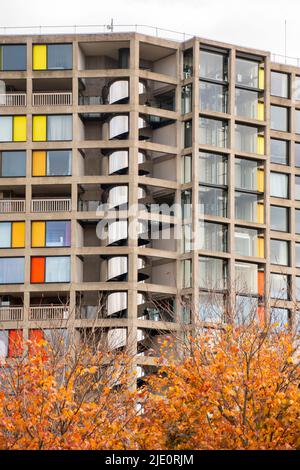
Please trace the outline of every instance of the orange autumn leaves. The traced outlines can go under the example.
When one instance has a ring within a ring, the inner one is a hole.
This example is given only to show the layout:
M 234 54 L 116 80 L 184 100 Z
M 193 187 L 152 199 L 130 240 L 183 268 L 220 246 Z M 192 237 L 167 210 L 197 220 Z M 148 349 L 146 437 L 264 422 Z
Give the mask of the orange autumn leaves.
M 197 336 L 182 341 L 177 338 L 177 347 L 166 344 L 167 354 L 158 361 L 158 374 L 145 378 L 145 384 L 136 390 L 128 387 L 135 379 L 131 369 L 132 359 L 126 353 L 118 354 L 96 352 L 85 346 L 79 350 L 67 351 L 63 356 L 48 350 L 48 345 L 42 341 L 35 345 L 35 353 L 2 366 L 0 374 L 1 385 L 0 400 L 0 449 L 231 449 L 296 449 L 300 447 L 300 375 L 297 345 L 288 332 L 262 329 L 258 330 L 255 325 L 244 328 L 229 328 L 222 330 L 201 331 Z

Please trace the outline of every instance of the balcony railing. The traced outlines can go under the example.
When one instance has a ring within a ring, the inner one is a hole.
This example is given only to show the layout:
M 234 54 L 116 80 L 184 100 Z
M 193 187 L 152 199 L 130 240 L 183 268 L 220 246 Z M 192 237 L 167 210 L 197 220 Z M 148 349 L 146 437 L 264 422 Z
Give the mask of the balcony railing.
M 0 106 L 26 106 L 26 93 L 9 93 L 7 94 L 0 94 Z
M 31 211 L 34 212 L 67 212 L 71 211 L 71 200 L 70 198 L 66 199 L 59 198 L 57 199 L 33 199 L 31 202 Z
M 3 199 L 1 200 L 0 201 L 0 213 L 16 213 L 25 212 L 25 199 L 21 200 L 7 199 L 8 200 Z
M 0 322 L 13 321 L 22 321 L 23 319 L 23 307 L 0 307 Z
M 45 306 L 29 307 L 29 320 L 37 321 L 58 320 L 67 320 L 69 317 L 69 306 L 60 305 L 58 306 Z
M 33 106 L 68 106 L 72 105 L 72 92 L 45 92 L 41 93 L 33 93 L 33 96 L 32 101 Z

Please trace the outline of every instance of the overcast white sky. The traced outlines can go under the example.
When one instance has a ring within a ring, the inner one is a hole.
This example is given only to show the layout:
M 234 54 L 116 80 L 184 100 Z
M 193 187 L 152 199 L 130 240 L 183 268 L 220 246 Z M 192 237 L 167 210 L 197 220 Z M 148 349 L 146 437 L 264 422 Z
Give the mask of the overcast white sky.
M 284 54 L 284 20 L 287 19 L 287 56 L 300 57 L 300 0 L 294 0 L 11 0 L 7 1 L 1 0 L 0 26 L 63 25 L 106 24 L 114 17 L 115 24 L 145 24 L 199 35 L 199 36 L 270 51 L 274 53 Z

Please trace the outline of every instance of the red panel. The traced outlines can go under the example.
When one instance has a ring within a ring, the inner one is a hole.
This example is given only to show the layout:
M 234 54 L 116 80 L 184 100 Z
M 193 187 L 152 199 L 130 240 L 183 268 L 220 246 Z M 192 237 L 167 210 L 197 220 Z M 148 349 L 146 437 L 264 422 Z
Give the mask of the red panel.
M 9 330 L 9 334 L 8 353 L 8 357 L 18 357 L 22 355 L 23 349 L 23 331 L 21 330 Z
M 259 271 L 258 274 L 258 295 L 263 296 L 264 294 L 264 273 L 263 271 Z
M 29 340 L 32 341 L 33 345 L 32 343 L 29 347 L 29 352 L 30 354 L 34 354 L 35 350 L 34 345 L 38 343 L 44 339 L 44 335 L 43 330 L 39 329 L 30 329 L 29 332 Z
M 32 257 L 31 260 L 31 283 L 41 283 L 45 282 L 45 257 Z

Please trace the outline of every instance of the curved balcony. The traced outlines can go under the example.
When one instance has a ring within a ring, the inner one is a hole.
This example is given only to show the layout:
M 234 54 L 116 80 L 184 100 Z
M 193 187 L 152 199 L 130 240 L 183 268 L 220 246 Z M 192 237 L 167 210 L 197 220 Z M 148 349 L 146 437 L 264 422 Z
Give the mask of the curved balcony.
M 116 139 L 123 140 L 128 139 L 129 133 L 129 115 L 116 115 L 110 119 L 109 124 L 109 140 Z M 148 127 L 147 120 L 142 117 L 138 117 L 138 129 L 140 130 L 144 128 Z
M 122 150 L 120 151 L 115 151 L 111 153 L 108 158 L 109 160 L 109 164 L 108 175 L 119 175 L 128 174 L 129 164 L 129 152 L 126 150 Z M 146 163 L 147 158 L 145 152 L 138 152 L 138 162 L 139 168 L 138 172 L 140 176 L 149 174 Z
M 118 104 L 127 103 L 129 100 L 129 81 L 127 80 L 116 80 L 109 84 L 109 91 L 108 100 L 109 104 Z M 140 82 L 139 83 L 139 94 L 143 94 L 146 92 L 146 88 L 144 83 Z

